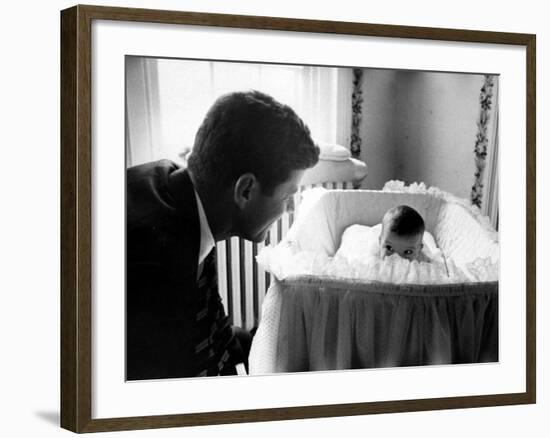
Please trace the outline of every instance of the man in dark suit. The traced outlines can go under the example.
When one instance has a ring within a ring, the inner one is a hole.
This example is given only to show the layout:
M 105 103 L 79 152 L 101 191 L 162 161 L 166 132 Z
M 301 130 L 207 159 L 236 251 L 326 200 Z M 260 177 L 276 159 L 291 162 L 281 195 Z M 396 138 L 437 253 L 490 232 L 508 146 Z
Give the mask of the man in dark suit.
M 297 190 L 305 169 L 313 166 L 318 160 L 319 150 L 314 144 L 307 127 L 291 108 L 262 93 L 254 91 L 228 94 L 218 99 L 209 111 L 197 133 L 187 169 L 165 160 L 132 167 L 127 170 L 127 313 L 126 375 L 128 380 L 234 374 L 236 364 L 247 361 L 251 336 L 243 330 L 230 326 L 217 290 L 215 255 L 215 242 L 236 235 L 255 242 L 264 241 L 271 225 L 285 211 L 287 204 Z

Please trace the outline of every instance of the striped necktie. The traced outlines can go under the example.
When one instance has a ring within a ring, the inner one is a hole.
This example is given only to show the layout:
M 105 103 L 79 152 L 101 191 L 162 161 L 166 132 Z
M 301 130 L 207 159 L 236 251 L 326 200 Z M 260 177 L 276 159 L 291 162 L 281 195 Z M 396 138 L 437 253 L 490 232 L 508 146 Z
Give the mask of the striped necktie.
M 214 247 L 203 262 L 202 271 L 197 283 L 197 305 L 196 318 L 198 338 L 195 347 L 195 354 L 199 367 L 198 376 L 209 376 L 218 375 L 229 359 L 228 347 L 232 340 L 232 330 L 224 310 L 221 298 L 218 293 L 217 280 L 216 251 Z

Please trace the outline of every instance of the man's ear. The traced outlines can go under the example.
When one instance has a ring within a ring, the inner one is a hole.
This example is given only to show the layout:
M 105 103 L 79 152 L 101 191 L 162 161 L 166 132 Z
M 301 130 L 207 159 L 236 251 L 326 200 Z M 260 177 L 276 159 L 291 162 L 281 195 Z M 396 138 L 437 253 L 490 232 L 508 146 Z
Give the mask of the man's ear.
M 249 201 L 254 198 L 259 187 L 259 184 L 254 174 L 250 173 L 245 173 L 238 178 L 234 186 L 234 200 L 239 208 L 244 208 Z

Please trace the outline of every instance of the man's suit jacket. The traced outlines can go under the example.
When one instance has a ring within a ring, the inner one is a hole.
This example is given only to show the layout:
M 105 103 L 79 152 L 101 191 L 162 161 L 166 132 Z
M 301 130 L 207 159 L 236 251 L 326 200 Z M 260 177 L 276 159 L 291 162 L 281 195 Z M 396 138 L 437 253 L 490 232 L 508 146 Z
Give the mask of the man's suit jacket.
M 197 285 L 197 273 L 200 236 L 200 225 L 196 200 L 192 183 L 187 172 L 171 161 L 164 160 L 133 167 L 127 170 L 127 214 L 126 341 L 127 380 L 182 377 L 217 374 L 227 356 L 226 349 L 231 340 L 231 332 L 216 288 L 210 301 L 208 316 L 201 315 L 201 309 L 205 304 Z M 206 343 L 209 349 L 203 348 Z

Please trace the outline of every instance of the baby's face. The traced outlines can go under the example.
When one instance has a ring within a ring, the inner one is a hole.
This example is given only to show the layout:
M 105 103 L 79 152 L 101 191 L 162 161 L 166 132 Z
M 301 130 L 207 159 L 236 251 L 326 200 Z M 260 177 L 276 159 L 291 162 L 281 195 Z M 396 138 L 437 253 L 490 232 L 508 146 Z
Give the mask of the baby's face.
M 381 257 L 390 256 L 393 254 L 397 254 L 401 257 L 410 260 L 418 260 L 422 246 L 422 241 L 423 233 L 409 236 L 401 236 L 389 231 L 383 230 L 380 236 L 380 253 Z

